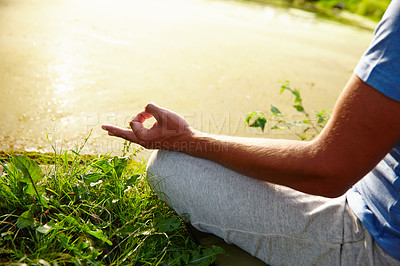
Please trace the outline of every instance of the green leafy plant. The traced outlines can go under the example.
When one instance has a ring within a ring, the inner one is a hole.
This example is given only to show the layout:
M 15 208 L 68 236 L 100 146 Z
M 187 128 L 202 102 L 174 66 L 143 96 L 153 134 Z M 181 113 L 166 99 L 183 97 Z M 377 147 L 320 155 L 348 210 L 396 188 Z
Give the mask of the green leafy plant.
M 80 154 L 84 144 L 70 152 L 57 152 L 54 146 L 54 156 L 43 156 L 40 167 L 33 159 L 25 155 L 9 155 L 0 161 L 4 171 L 0 178 L 0 264 L 25 263 L 31 265 L 69 264 L 80 265 L 156 265 L 160 264 L 171 265 L 209 265 L 216 259 L 216 255 L 225 252 L 219 247 L 206 248 L 197 244 L 191 236 L 182 219 L 155 195 L 149 186 L 145 177 L 145 164 L 134 161 L 127 157 L 89 156 Z
M 247 114 L 245 120 L 245 124 L 250 127 L 260 128 L 264 132 L 266 124 L 269 122 L 272 130 L 277 130 L 287 128 L 301 140 L 308 140 L 312 139 L 319 134 L 326 124 L 328 120 L 328 113 L 324 110 L 317 112 L 316 111 L 308 112 L 304 106 L 302 97 L 299 90 L 291 88 L 289 80 L 282 83 L 280 94 L 286 91 L 288 91 L 294 96 L 293 107 L 300 115 L 302 119 L 290 121 L 275 105 L 271 105 L 270 110 L 271 113 L 268 117 L 264 112 L 258 111 L 252 112 Z

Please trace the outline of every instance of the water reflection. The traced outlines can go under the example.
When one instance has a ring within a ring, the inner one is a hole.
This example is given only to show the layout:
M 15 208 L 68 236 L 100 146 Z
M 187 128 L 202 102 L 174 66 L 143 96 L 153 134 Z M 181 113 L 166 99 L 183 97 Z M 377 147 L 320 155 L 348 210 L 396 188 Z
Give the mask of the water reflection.
M 77 68 L 77 63 L 72 55 L 61 54 L 57 62 L 51 63 L 49 64 L 47 72 L 50 83 L 46 89 L 48 95 L 53 95 L 47 98 L 48 102 L 47 103 L 48 107 L 47 111 L 52 119 L 61 118 L 68 114 L 68 109 L 71 109 L 76 98 L 74 95 L 76 92 L 76 81 L 78 80 L 76 76 Z

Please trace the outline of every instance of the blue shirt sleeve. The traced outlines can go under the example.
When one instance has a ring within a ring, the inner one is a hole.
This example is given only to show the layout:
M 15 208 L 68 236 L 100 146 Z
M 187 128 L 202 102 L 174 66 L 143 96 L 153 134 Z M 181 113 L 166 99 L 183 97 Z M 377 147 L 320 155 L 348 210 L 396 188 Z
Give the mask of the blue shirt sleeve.
M 354 72 L 359 78 L 387 96 L 400 102 L 400 0 L 393 0 L 390 4 L 386 12 L 381 21 L 378 25 L 375 31 L 374 37 L 369 47 L 360 60 Z

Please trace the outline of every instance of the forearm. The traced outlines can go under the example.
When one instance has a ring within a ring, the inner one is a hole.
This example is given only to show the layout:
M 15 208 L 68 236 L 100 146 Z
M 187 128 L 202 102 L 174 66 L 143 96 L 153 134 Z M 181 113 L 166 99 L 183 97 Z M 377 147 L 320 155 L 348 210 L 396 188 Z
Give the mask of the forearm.
M 188 141 L 193 142 L 197 149 L 186 151 L 191 155 L 212 160 L 224 166 L 251 177 L 270 182 L 283 185 L 308 193 L 332 197 L 341 195 L 374 167 L 400 139 L 400 124 L 392 122 L 400 120 L 400 103 L 385 96 L 353 75 L 332 112 L 332 116 L 327 125 L 316 139 L 308 142 L 285 140 L 239 138 L 213 136 L 200 134 L 193 134 Z
M 215 136 L 200 133 L 191 128 L 184 118 L 176 113 L 151 103 L 130 122 L 131 130 L 110 125 L 103 125 L 103 129 L 108 131 L 109 135 L 123 138 L 141 145 L 149 149 L 159 149 L 174 150 L 185 152 L 190 155 L 211 160 L 247 176 L 274 183 L 284 185 L 308 193 L 331 197 L 339 196 L 371 170 L 400 139 L 400 124 L 393 121 L 400 121 L 400 103 L 387 97 L 353 75 L 333 110 L 332 116 L 327 125 L 321 133 L 315 140 L 308 142 L 285 140 L 259 139 Z M 158 121 L 150 128 L 145 128 L 142 122 L 153 116 Z
M 232 137 L 209 135 L 201 133 L 196 133 L 187 141 L 192 147 L 187 149 L 183 149 L 185 153 L 197 157 L 208 159 L 218 163 L 226 167 L 250 177 L 265 181 L 287 186 L 303 192 L 320 195 L 329 196 L 336 196 L 344 189 L 338 186 L 342 184 L 330 184 L 330 177 L 326 173 L 330 172 L 326 168 L 330 166 L 324 163 L 323 154 L 314 142 L 287 140 L 280 140 L 260 138 L 248 138 Z

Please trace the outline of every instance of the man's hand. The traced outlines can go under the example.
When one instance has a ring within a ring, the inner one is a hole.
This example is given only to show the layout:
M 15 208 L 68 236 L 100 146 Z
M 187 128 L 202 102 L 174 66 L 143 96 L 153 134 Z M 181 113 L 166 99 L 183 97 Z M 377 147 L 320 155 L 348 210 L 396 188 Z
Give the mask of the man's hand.
M 153 103 L 149 103 L 145 108 L 145 110 L 136 115 L 130 124 L 131 129 L 122 128 L 111 125 L 103 125 L 101 129 L 108 131 L 109 136 L 115 136 L 120 137 L 132 142 L 139 144 L 144 147 L 150 149 L 159 149 L 183 151 L 187 144 L 196 131 L 192 129 L 182 116 L 169 110 L 158 106 Z M 147 128 L 143 126 L 144 121 L 152 117 L 153 117 L 157 120 L 151 128 Z

